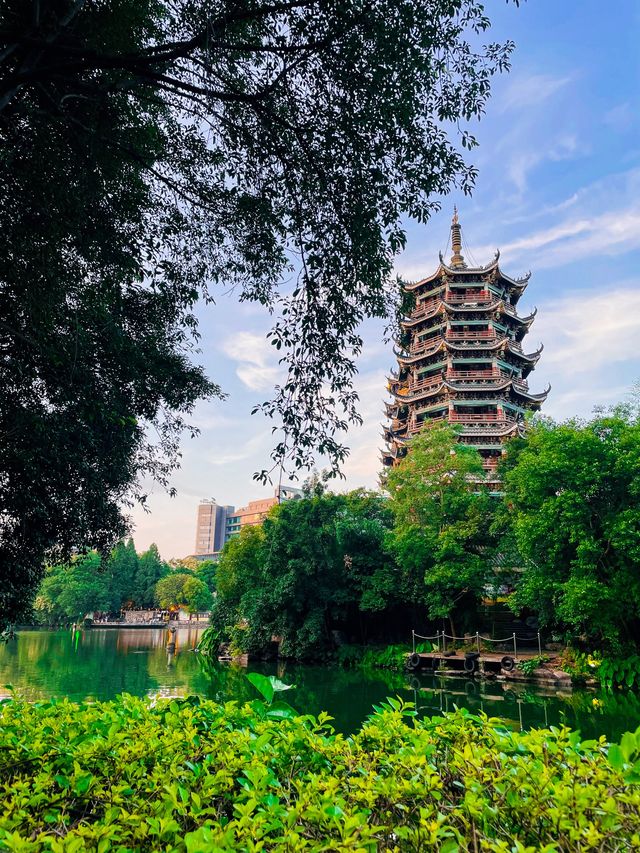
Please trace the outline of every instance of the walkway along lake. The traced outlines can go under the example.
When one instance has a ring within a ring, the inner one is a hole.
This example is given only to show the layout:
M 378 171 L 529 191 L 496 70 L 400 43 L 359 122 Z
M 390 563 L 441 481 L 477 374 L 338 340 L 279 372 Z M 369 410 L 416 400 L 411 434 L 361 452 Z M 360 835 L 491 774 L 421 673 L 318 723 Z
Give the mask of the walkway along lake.
M 203 627 L 179 629 L 175 656 L 166 653 L 166 631 L 155 629 L 94 629 L 79 632 L 74 640 L 70 631 L 19 631 L 18 640 L 0 648 L 0 695 L 9 695 L 8 684 L 20 695 L 30 700 L 67 697 L 74 699 L 109 699 L 122 692 L 143 696 L 183 696 L 195 694 L 220 701 L 248 701 L 258 696 L 245 677 L 246 669 L 222 664 L 206 667 L 194 650 Z M 393 672 L 281 663 L 253 665 L 249 669 L 278 675 L 283 681 L 297 685 L 285 698 L 302 713 L 330 712 L 338 730 L 348 733 L 356 729 L 374 706 L 390 695 L 416 702 L 422 714 L 429 716 L 460 706 L 501 718 L 517 729 L 565 723 L 589 739 L 603 734 L 613 740 L 640 725 L 640 695 L 627 690 L 608 693 L 577 689 L 572 692 L 521 685 Z

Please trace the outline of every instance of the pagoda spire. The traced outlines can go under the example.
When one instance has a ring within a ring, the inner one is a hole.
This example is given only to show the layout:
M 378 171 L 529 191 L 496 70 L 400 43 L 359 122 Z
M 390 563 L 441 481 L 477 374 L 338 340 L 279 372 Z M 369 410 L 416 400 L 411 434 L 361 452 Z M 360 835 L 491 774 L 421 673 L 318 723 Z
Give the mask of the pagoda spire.
M 454 205 L 454 213 L 451 226 L 451 241 L 453 254 L 452 255 L 450 265 L 453 268 L 466 268 L 466 264 L 461 253 L 462 248 L 461 237 L 461 227 L 459 223 L 457 208 Z

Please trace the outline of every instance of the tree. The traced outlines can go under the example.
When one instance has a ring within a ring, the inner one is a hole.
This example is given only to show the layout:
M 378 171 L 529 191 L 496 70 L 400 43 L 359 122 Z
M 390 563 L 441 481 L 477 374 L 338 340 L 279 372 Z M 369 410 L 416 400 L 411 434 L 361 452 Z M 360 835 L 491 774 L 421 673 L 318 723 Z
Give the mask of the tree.
M 380 605 L 376 596 L 381 581 L 377 573 L 385 577 L 390 559 L 383 549 L 385 532 L 391 524 L 386 502 L 378 495 L 360 490 L 342 496 L 312 488 L 304 499 L 285 503 L 273 509 L 260 528 L 245 528 L 237 538 L 228 542 L 222 553 L 216 576 L 217 595 L 211 620 L 219 634 L 232 639 L 246 651 L 258 652 L 268 645 L 273 636 L 281 638 L 280 654 L 297 658 L 318 658 L 335 646 L 334 631 L 340 631 L 350 638 L 365 641 L 378 622 L 378 614 L 389 602 Z
M 216 588 L 217 562 L 211 560 L 204 560 L 198 564 L 196 571 L 197 578 L 206 584 L 207 588 L 213 593 Z
M 541 420 L 529 431 L 526 443 L 510 448 L 508 469 L 505 474 L 505 502 L 501 522 L 514 537 L 524 561 L 524 571 L 514 596 L 514 608 L 527 607 L 538 613 L 541 624 L 592 644 L 597 643 L 619 652 L 624 645 L 640 643 L 640 417 L 631 407 L 619 407 L 608 413 L 602 413 L 587 422 L 573 420 L 563 423 Z
M 40 620 L 49 624 L 80 619 L 92 611 L 107 611 L 111 609 L 112 600 L 108 577 L 101 570 L 101 558 L 97 552 L 90 552 L 85 555 L 73 558 L 69 564 L 49 567 L 41 584 L 35 602 L 35 611 Z
M 201 580 L 195 577 L 191 577 L 185 581 L 183 589 L 184 602 L 186 603 L 189 613 L 195 613 L 210 610 L 213 602 L 213 596 L 205 583 Z
M 169 573 L 169 568 L 166 563 L 162 561 L 156 544 L 151 544 L 148 550 L 142 553 L 139 557 L 131 594 L 136 607 L 141 608 L 152 608 L 155 603 L 156 583 Z
M 156 583 L 155 592 L 156 601 L 162 609 L 167 609 L 187 605 L 187 599 L 185 591 L 185 586 L 188 580 L 193 579 L 193 575 L 185 573 L 172 573 L 163 578 Z
M 120 610 L 124 603 L 131 603 L 135 596 L 135 580 L 139 567 L 139 560 L 133 540 L 130 538 L 126 543 L 123 541 L 119 542 L 106 559 L 102 561 L 101 571 L 103 572 L 110 596 L 110 605 L 107 609 L 115 611 Z
M 126 531 L 121 505 L 145 497 L 144 477 L 166 484 L 178 457 L 178 438 L 197 398 L 221 393 L 193 362 L 195 301 L 219 283 L 278 313 L 271 341 L 284 358 L 288 377 L 263 411 L 282 422 L 285 430 L 274 451 L 274 465 L 285 459 L 295 468 L 309 464 L 315 449 L 328 455 L 335 469 L 346 453 L 339 434 L 359 415 L 351 382 L 361 344 L 358 326 L 363 317 L 389 315 L 394 307 L 387 288 L 395 253 L 404 245 L 403 216 L 424 221 L 454 183 L 469 191 L 476 173 L 455 147 L 475 144 L 464 123 L 483 114 L 493 73 L 507 68 L 512 44 L 475 47 L 489 24 L 479 0 L 294 0 L 290 2 L 127 0 L 7 0 L 0 21 L 0 304 L 3 381 L 0 387 L 0 566 L 10 566 L 0 585 L 0 613 L 17 615 L 39 578 L 44 554 L 56 548 L 62 556 L 90 544 L 107 552 Z M 293 277 L 296 285 L 280 294 L 279 284 Z
M 386 485 L 395 522 L 392 535 L 388 537 L 388 546 L 401 571 L 399 581 L 404 599 L 422 605 L 430 619 L 449 619 L 451 633 L 455 636 L 455 618 L 475 613 L 475 608 L 491 575 L 490 535 L 491 501 L 482 485 L 483 473 L 480 455 L 473 447 L 458 443 L 456 431 L 447 425 L 435 423 L 423 429 L 411 442 L 409 454 L 387 474 Z

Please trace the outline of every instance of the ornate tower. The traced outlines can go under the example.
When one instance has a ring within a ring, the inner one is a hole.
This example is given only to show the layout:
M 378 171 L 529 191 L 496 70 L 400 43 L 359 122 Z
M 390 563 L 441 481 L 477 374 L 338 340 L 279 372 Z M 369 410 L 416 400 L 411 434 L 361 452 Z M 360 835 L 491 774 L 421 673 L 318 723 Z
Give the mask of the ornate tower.
M 530 274 L 520 279 L 511 279 L 498 266 L 499 252 L 491 263 L 483 267 L 468 267 L 462 255 L 461 230 L 456 211 L 451 226 L 452 258 L 447 266 L 440 253 L 440 266 L 431 276 L 406 286 L 406 290 L 413 298 L 414 307 L 401 323 L 402 335 L 395 351 L 399 368 L 389 377 L 388 388 L 394 399 L 386 405 L 386 415 L 392 420 L 385 428 L 384 436 L 387 446 L 382 455 L 384 465 L 392 465 L 407 452 L 406 442 L 431 420 L 446 420 L 461 427 L 460 441 L 473 445 L 480 451 L 489 482 L 496 481 L 496 469 L 503 445 L 510 437 L 523 433 L 525 411 L 539 409 L 550 389 L 540 394 L 530 393 L 527 378 L 539 359 L 542 349 L 529 354 L 523 352 L 522 341 L 532 324 L 536 311 L 526 317 L 519 317 L 516 306 L 527 285 Z

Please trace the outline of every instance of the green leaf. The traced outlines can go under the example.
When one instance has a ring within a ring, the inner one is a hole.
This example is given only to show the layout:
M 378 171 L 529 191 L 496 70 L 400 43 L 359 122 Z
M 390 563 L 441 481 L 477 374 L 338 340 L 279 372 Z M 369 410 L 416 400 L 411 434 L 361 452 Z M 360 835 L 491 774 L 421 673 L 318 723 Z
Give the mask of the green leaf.
M 277 701 L 272 704 L 266 714 L 267 718 L 274 719 L 292 719 L 298 716 L 298 712 L 294 708 L 284 701 Z
M 622 754 L 626 763 L 630 762 L 636 752 L 637 748 L 636 738 L 634 734 L 630 732 L 626 732 L 622 737 L 620 745 Z
M 616 744 L 610 744 L 608 751 L 608 761 L 615 770 L 621 771 L 624 766 L 624 756 L 620 747 Z
M 269 679 L 274 691 L 276 692 L 280 692 L 292 689 L 295 689 L 295 685 L 288 685 L 278 679 L 274 676 L 269 676 Z
M 248 673 L 246 676 L 247 680 L 255 687 L 267 703 L 271 703 L 274 695 L 274 688 L 270 678 L 258 673 Z

